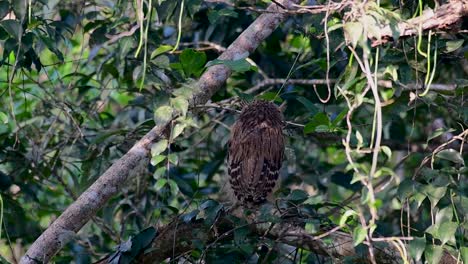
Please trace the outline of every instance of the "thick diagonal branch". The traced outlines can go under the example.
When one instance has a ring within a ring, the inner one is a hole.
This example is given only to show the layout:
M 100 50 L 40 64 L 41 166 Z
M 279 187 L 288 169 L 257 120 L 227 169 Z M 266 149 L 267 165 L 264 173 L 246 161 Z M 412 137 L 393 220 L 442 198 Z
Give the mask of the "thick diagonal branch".
M 168 123 L 158 124 L 126 153 L 123 157 L 118 160 L 103 174 L 72 204 L 52 223 L 32 245 L 19 262 L 23 264 L 48 262 L 107 202 L 110 198 L 119 193 L 120 188 L 131 176 L 131 172 L 143 165 L 145 166 L 149 157 L 149 151 L 152 144 L 163 137 Z M 279 12 L 272 12 L 258 17 L 227 49 L 218 59 L 233 60 L 244 58 L 257 48 L 262 41 L 270 35 L 285 18 L 286 14 Z M 199 89 L 194 95 L 191 101 L 191 105 L 206 103 L 225 82 L 231 73 L 230 69 L 223 65 L 217 65 L 207 69 L 197 83 Z M 295 0 L 279 0 L 282 6 L 289 7 Z M 282 8 L 273 3 L 268 9 L 274 11 Z

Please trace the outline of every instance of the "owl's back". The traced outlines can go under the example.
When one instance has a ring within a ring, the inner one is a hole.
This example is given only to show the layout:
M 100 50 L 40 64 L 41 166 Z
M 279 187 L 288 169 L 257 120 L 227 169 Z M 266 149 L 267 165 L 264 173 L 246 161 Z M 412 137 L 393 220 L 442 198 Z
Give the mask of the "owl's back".
M 228 147 L 228 173 L 230 176 L 230 184 L 238 201 L 243 205 L 249 207 L 254 205 L 258 205 L 266 201 L 267 196 L 271 193 L 276 183 L 284 156 L 284 140 L 282 132 L 283 120 L 281 113 L 276 105 L 272 103 L 263 101 L 256 101 L 244 107 L 239 118 L 234 125 L 232 129 Z

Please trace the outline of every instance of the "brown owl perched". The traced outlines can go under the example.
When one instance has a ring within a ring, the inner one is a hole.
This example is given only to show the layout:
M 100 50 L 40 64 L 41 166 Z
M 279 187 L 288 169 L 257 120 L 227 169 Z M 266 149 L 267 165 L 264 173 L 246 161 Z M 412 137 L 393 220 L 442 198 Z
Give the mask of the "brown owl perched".
M 284 140 L 282 132 L 283 124 L 283 118 L 281 113 L 277 106 L 273 103 L 259 100 L 245 106 L 242 111 L 238 119 L 233 126 L 231 133 L 231 137 L 228 143 L 228 173 L 230 176 L 230 183 L 234 193 L 241 205 L 249 207 L 258 205 L 266 201 L 267 196 L 271 193 L 277 180 L 284 156 Z

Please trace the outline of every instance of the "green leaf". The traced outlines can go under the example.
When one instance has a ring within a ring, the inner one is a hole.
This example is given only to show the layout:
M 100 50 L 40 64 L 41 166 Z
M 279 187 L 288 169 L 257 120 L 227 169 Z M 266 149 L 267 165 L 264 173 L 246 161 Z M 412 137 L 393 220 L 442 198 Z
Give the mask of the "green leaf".
M 9 2 L 5 0 L 4 1 L 0 1 L 0 18 L 2 19 L 8 14 L 9 10 Z
M 237 72 L 243 72 L 251 70 L 251 64 L 244 58 L 245 59 L 231 60 L 224 60 L 216 59 L 209 62 L 208 62 L 206 66 L 208 67 L 221 64 L 226 66 L 230 68 L 232 71 Z
M 156 236 L 157 233 L 155 228 L 153 227 L 148 227 L 136 235 L 132 240 L 133 240 L 133 244 L 138 244 L 140 248 L 139 249 L 136 253 L 139 253 L 140 250 L 143 249 L 147 248 Z M 139 243 L 134 243 L 137 242 Z
M 422 190 L 423 193 L 427 196 L 431 203 L 431 208 L 434 208 L 442 197 L 445 195 L 447 188 L 448 187 L 435 187 L 431 185 L 425 185 Z
M 151 155 L 154 156 L 158 155 L 164 151 L 165 151 L 168 145 L 168 141 L 167 139 L 163 139 L 153 144 L 151 148 Z
M 458 224 L 455 222 L 447 222 L 449 221 L 441 223 L 441 224 L 438 229 L 438 239 L 440 239 L 441 240 L 443 245 L 449 241 L 455 242 L 455 233 L 458 227 Z
M 464 246 L 460 248 L 460 250 L 462 258 L 463 263 L 468 263 L 468 247 L 464 247 Z
M 200 211 L 198 209 L 194 209 L 196 210 L 192 211 L 189 213 L 181 215 L 181 219 L 186 223 L 188 223 L 192 221 L 192 219 L 193 219 L 197 216 Z
M 393 170 L 387 167 L 380 167 L 382 168 L 378 169 L 374 175 L 374 178 L 378 178 L 379 177 L 388 175 L 391 176 L 396 176 L 396 175 Z
M 416 260 L 417 261 L 419 261 L 425 249 L 426 245 L 426 238 L 424 237 L 413 237 L 413 241 L 412 239 L 409 243 L 409 248 L 410 256 Z
M 359 22 L 349 22 L 345 24 L 344 25 L 345 35 L 348 42 L 350 42 L 355 49 L 357 43 L 360 39 L 362 37 L 363 31 L 364 30 L 363 25 Z
M 171 179 L 168 181 L 171 191 L 172 194 L 175 195 L 179 192 L 179 189 L 177 183 L 173 180 Z
M 463 45 L 464 41 L 463 39 L 458 39 L 460 40 L 451 40 L 446 42 L 446 46 L 444 52 L 449 53 L 454 51 L 458 49 Z
M 304 105 L 307 110 L 308 110 L 310 114 L 314 115 L 318 113 L 320 110 L 308 99 L 302 96 L 297 96 L 296 99 L 297 100 Z
M 182 123 L 178 123 L 173 127 L 171 135 L 171 140 L 174 140 L 176 138 L 182 133 L 186 126 L 186 124 Z
M 301 202 L 305 201 L 309 196 L 307 193 L 302 190 L 296 189 L 291 192 L 292 193 L 288 196 L 288 200 L 294 201 L 299 202 L 297 201 Z
M 0 111 L 0 123 L 7 124 L 9 120 L 8 116 L 4 113 Z
M 27 8 L 27 5 L 28 1 L 26 0 L 13 0 L 12 3 L 13 10 L 16 16 L 19 20 L 21 20 L 25 17 Z
M 336 116 L 332 122 L 332 126 L 336 127 L 346 116 L 349 110 L 346 108 L 344 109 Z
M 180 113 L 185 117 L 188 110 L 189 102 L 185 98 L 181 97 L 177 97 L 175 98 L 171 98 L 171 104 L 174 108 L 174 109 Z
M 215 24 L 219 19 L 220 18 L 224 16 L 229 17 L 237 18 L 238 16 L 238 15 L 234 10 L 226 8 L 222 8 L 224 9 L 216 10 L 210 10 L 208 14 L 208 18 L 211 24 Z
M 166 169 L 166 167 L 164 166 L 160 166 L 162 167 L 157 168 L 155 172 L 153 173 L 153 177 L 154 179 L 158 179 L 165 175 Z
M 428 143 L 429 141 L 442 135 L 446 133 L 449 133 L 455 131 L 454 129 L 445 130 L 444 128 L 439 128 L 435 130 L 432 135 L 429 136 L 426 142 Z
M 409 197 L 415 193 L 416 189 L 414 185 L 414 181 L 410 179 L 405 179 L 399 184 L 397 192 L 398 198 L 402 201 Z
M 177 154 L 173 153 L 172 153 L 168 155 L 168 158 L 169 162 L 176 165 L 178 162 L 178 158 Z
M 353 236 L 354 246 L 356 246 L 360 244 L 365 240 L 367 232 L 366 229 L 362 228 L 361 226 L 357 226 L 354 230 L 353 232 Z
M 172 93 L 174 96 L 183 98 L 188 99 L 192 96 L 194 91 L 193 90 L 191 87 L 187 86 L 182 86 L 181 88 L 175 89 Z
M 358 142 L 357 143 L 357 148 L 361 148 L 363 145 L 364 140 L 363 139 L 362 135 L 357 129 L 356 132 L 356 138 Z
M 443 247 L 438 245 L 427 245 L 425 252 L 425 257 L 428 264 L 438 264 L 442 256 L 443 252 Z
M 257 98 L 262 99 L 268 101 L 273 101 L 278 103 L 282 103 L 283 101 L 283 99 L 277 94 L 279 93 L 273 92 L 267 92 L 262 94 Z
M 157 165 L 166 159 L 166 156 L 164 155 L 153 155 L 151 159 L 151 165 L 155 166 Z
M 170 69 L 170 61 L 169 57 L 165 55 L 161 55 L 152 60 L 153 63 L 158 67 L 162 69 Z
M 172 108 L 169 106 L 162 106 L 158 108 L 157 108 L 154 115 L 154 118 L 156 125 L 161 125 L 166 123 L 171 120 L 173 112 L 173 108 Z
M 340 226 L 344 226 L 346 223 L 349 217 L 354 216 L 358 215 L 357 214 L 354 210 L 348 209 L 341 217 L 339 223 Z
M 392 153 L 391 149 L 387 146 L 381 146 L 381 150 L 383 151 L 386 156 L 387 154 L 388 159 L 391 159 L 392 155 Z
M 398 66 L 392 65 L 387 65 L 383 74 L 385 75 L 389 75 L 391 78 L 391 79 L 395 81 L 398 80 Z
M 457 151 L 453 149 L 444 149 L 436 154 L 436 157 L 448 160 L 458 164 L 463 164 L 464 166 L 464 161 L 460 153 Z
M 247 235 L 249 234 L 250 230 L 246 227 L 242 227 L 240 228 L 236 228 L 234 232 L 234 240 L 236 244 L 236 245 L 245 244 L 245 240 Z
M 437 212 L 436 217 L 435 223 L 438 225 L 440 225 L 445 222 L 451 222 L 453 217 L 453 210 L 451 206 L 448 206 L 442 209 Z
M 185 49 L 181 54 L 179 58 L 180 62 L 181 65 L 184 72 L 187 77 L 193 76 L 198 77 L 200 76 L 204 68 L 204 66 L 206 62 L 206 54 L 203 52 L 199 52 L 192 49 Z
M 161 45 L 151 53 L 150 59 L 153 59 L 159 55 L 167 52 L 173 49 L 174 48 L 170 45 Z
M 201 0 L 190 0 L 188 1 L 187 2 L 187 7 L 186 7 L 191 18 L 193 18 L 196 13 L 200 10 L 201 5 L 203 1 Z
M 314 132 L 320 132 L 327 131 L 330 125 L 330 121 L 328 117 L 325 113 L 321 112 L 314 115 L 314 116 L 310 122 L 305 125 L 304 129 L 304 133 L 306 134 Z
M 12 19 L 8 19 L 0 22 L 0 26 L 2 26 L 8 34 L 12 37 L 17 40 L 19 40 L 22 34 L 22 29 L 21 24 L 17 21 Z
M 154 187 L 155 187 L 156 191 L 160 191 L 167 183 L 168 182 L 167 179 L 163 178 L 159 179 L 158 179 Z

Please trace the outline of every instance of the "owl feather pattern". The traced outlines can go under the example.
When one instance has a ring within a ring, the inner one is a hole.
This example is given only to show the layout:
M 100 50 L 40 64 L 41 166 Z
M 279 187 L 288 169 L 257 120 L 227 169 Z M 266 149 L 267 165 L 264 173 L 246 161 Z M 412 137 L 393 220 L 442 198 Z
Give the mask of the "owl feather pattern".
M 271 193 L 276 183 L 284 156 L 284 140 L 282 132 L 283 124 L 283 118 L 281 112 L 275 104 L 264 101 L 256 101 L 244 107 L 238 119 L 233 126 L 231 133 L 231 137 L 228 144 L 228 173 L 230 176 L 230 183 L 235 195 L 240 203 L 245 206 L 251 206 L 258 205 L 266 201 L 267 196 Z

